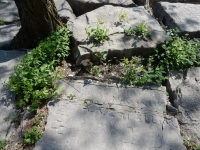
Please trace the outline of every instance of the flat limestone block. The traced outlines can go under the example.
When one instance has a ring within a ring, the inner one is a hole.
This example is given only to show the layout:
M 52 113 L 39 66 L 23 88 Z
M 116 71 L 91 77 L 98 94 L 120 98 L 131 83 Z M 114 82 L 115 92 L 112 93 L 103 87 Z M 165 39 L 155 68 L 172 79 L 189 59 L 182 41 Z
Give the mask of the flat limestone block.
M 200 4 L 192 4 L 174 3 L 162 2 L 158 2 L 153 8 L 154 13 L 155 17 L 162 21 L 164 25 L 168 26 L 169 28 L 173 28 L 173 29 L 177 28 L 180 30 L 180 34 L 182 35 L 186 34 L 186 33 L 190 35 L 190 37 L 194 37 L 199 38 L 200 36 Z
M 200 118 L 199 120 L 200 112 L 200 79 L 199 81 L 200 73 L 200 68 L 198 67 L 193 67 L 195 68 L 191 68 L 187 69 L 187 71 L 184 76 L 184 79 L 181 84 L 178 85 L 176 89 L 175 94 L 176 99 L 174 101 L 175 106 L 178 110 L 179 114 L 178 112 L 177 118 L 181 125 L 183 130 L 187 136 L 192 140 L 190 141 L 195 141 L 199 146 L 200 144 Z
M 20 23 L 15 23 L 17 24 L 13 24 L 0 26 L 0 49 L 9 49 L 10 44 L 15 35 L 17 34 L 21 26 Z
M 79 16 L 95 9 L 100 7 L 104 5 L 111 5 L 125 7 L 131 7 L 136 6 L 134 2 L 132 1 L 134 0 L 67 0 L 68 4 L 69 3 L 73 10 L 76 16 Z
M 176 93 L 176 87 L 177 89 L 178 85 L 182 83 L 184 74 L 184 71 L 170 70 L 169 71 L 168 79 L 169 78 L 167 81 L 167 88 L 169 93 L 170 99 L 172 102 L 173 103 L 176 97 L 175 91 Z
M 60 84 L 62 89 L 64 89 L 63 95 L 60 100 L 56 99 L 48 103 L 48 107 L 49 113 L 45 130 L 41 139 L 36 144 L 34 150 L 45 150 L 50 149 L 63 150 L 67 149 L 96 150 L 141 150 L 164 150 L 169 149 L 186 150 L 185 145 L 184 147 L 177 120 L 173 118 L 164 119 L 164 113 L 163 113 L 166 102 L 165 87 L 123 87 L 112 84 L 110 85 L 102 83 L 92 83 L 88 84 L 82 81 L 62 81 Z M 67 97 L 71 94 L 76 95 L 72 101 Z
M 158 43 L 158 42 L 162 42 L 169 39 L 165 32 L 156 20 L 156 19 L 151 16 L 143 7 L 135 7 L 129 8 L 110 6 L 112 5 L 105 5 L 93 11 L 87 13 L 81 16 L 77 17 L 77 19 L 67 23 L 68 27 L 73 33 L 73 54 L 77 64 L 79 64 L 82 60 L 86 59 L 90 59 L 94 62 L 96 58 L 93 52 L 97 50 L 107 52 L 110 59 L 114 57 L 118 57 L 120 59 L 124 57 L 130 58 L 134 55 L 140 55 L 145 57 L 148 56 L 154 52 L 154 49 Z M 105 27 L 109 29 L 109 37 L 110 39 L 102 44 L 98 45 L 90 41 L 88 41 L 87 36 L 85 29 L 89 26 L 92 28 L 96 28 L 98 19 L 103 20 Z M 123 32 L 131 27 L 134 27 L 143 22 L 144 20 L 147 24 L 150 35 L 147 39 L 143 39 L 136 36 L 126 36 Z M 126 21 L 119 23 L 119 15 L 121 11 L 127 13 L 128 19 L 127 23 Z
M 11 126 L 12 116 L 14 115 L 15 111 L 14 107 L 15 99 L 15 94 L 9 90 L 9 89 L 7 86 L 8 79 L 14 72 L 14 66 L 16 66 L 19 62 L 16 60 L 21 57 L 25 54 L 25 52 L 12 50 L 13 51 L 10 51 L 0 50 L 0 125 L 0 139 L 4 140 L 5 139 L 10 137 L 6 137 L 7 133 L 9 136 L 9 131 L 11 130 Z
M 19 20 L 18 10 L 14 1 L 7 1 L 1 2 L 0 0 L 0 20 L 1 18 L 4 22 L 9 23 L 14 22 Z

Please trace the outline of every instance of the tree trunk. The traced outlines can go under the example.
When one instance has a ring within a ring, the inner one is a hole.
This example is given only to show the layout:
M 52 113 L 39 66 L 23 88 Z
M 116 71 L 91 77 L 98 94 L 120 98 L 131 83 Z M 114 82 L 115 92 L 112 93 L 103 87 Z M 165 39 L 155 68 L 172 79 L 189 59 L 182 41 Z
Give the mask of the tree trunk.
M 11 43 L 11 48 L 13 49 L 30 48 L 34 48 L 37 44 L 39 40 L 43 39 L 48 36 L 51 32 L 53 30 L 55 31 L 58 27 L 59 26 L 63 26 L 63 25 L 59 16 L 53 0 L 15 0 L 16 5 L 18 9 L 19 15 L 21 22 L 21 27 L 19 31 L 15 37 L 13 39 Z

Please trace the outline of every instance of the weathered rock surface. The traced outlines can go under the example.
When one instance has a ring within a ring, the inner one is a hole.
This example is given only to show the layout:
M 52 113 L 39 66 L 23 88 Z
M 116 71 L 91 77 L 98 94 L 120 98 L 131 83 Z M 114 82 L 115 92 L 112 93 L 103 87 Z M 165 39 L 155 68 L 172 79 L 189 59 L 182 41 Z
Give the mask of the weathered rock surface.
M 153 7 L 154 3 L 161 1 L 159 0 L 134 0 L 135 4 L 139 5 L 143 5 L 147 4 L 147 1 L 151 7 L 152 5 Z M 198 0 L 161 0 L 164 2 L 177 3 L 177 2 L 186 3 L 200 3 L 200 1 Z
M 7 86 L 8 78 L 13 74 L 14 70 L 14 66 L 18 64 L 18 63 L 17 59 L 25 54 L 25 52 L 12 50 L 13 51 L 10 51 L 0 50 L 0 139 L 3 140 L 7 139 L 12 133 L 12 127 L 11 125 L 12 117 L 15 113 L 14 105 L 15 101 L 15 94 L 9 90 Z
M 152 54 L 158 42 L 162 42 L 168 39 L 168 37 L 157 21 L 142 7 L 125 8 L 121 7 L 115 7 L 110 5 L 106 5 L 99 8 L 95 10 L 78 17 L 77 19 L 71 22 L 69 20 L 68 25 L 69 29 L 73 32 L 73 54 L 78 65 L 83 59 L 90 59 L 94 62 L 96 58 L 93 52 L 96 50 L 108 52 L 108 57 L 112 59 L 114 57 L 122 58 L 125 57 L 131 58 L 131 56 L 136 55 L 148 56 L 148 55 Z M 109 40 L 100 45 L 98 45 L 87 40 L 87 35 L 85 29 L 86 27 L 91 26 L 92 28 L 96 28 L 98 20 L 99 19 L 105 22 L 105 28 L 109 28 Z M 139 38 L 136 36 L 126 36 L 123 31 L 129 28 L 129 27 L 133 27 L 141 23 L 143 21 L 145 21 L 148 27 L 149 33 L 150 31 L 150 36 L 146 39 Z M 119 16 L 118 16 L 121 11 L 126 12 L 128 16 L 128 21 L 120 24 L 119 20 Z
M 170 99 L 172 100 L 172 104 L 175 98 L 176 98 L 176 94 L 175 94 L 177 86 L 182 83 L 182 82 L 184 78 L 183 75 L 184 77 L 184 71 L 170 70 L 169 69 L 169 74 L 168 78 L 169 78 L 167 82 L 167 89 L 169 93 Z
M 18 32 L 21 26 L 20 23 L 17 23 L 13 24 L 0 26 L 0 49 L 9 49 L 10 44 L 13 38 Z
M 157 2 L 153 8 L 153 9 L 155 17 L 159 19 L 162 23 L 170 28 L 178 28 L 180 31 L 180 35 L 189 34 L 190 37 L 194 37 L 199 38 L 200 36 L 200 4 L 189 4 L 177 3 L 159 2 L 158 4 Z
M 68 4 L 69 3 L 73 10 L 76 16 L 79 16 L 95 9 L 100 7 L 104 5 L 111 5 L 125 7 L 132 7 L 136 5 L 134 4 L 133 0 L 67 0 Z
M 54 0 L 56 7 L 58 11 L 58 13 L 60 16 L 63 23 L 68 23 L 66 22 L 70 19 L 74 19 L 77 17 L 73 14 L 73 10 L 72 9 L 66 0 Z
M 200 130 L 199 132 L 200 124 L 200 117 L 199 119 L 200 113 L 200 68 L 198 67 L 188 69 L 185 74 L 184 72 L 182 75 L 183 79 L 181 83 L 179 79 L 178 82 L 175 79 L 175 83 L 179 83 L 179 85 L 174 83 L 172 79 L 169 81 L 172 86 L 174 84 L 174 87 L 170 89 L 175 89 L 175 85 L 177 85 L 176 89 L 174 92 L 174 106 L 178 109 L 178 113 L 177 118 L 180 123 L 182 128 L 185 133 L 191 140 L 191 141 L 195 141 L 199 146 L 200 144 Z
M 85 84 L 88 82 L 78 81 L 67 81 L 61 83 L 61 86 L 64 90 L 64 96 L 59 100 L 54 100 L 48 103 L 49 114 L 45 131 L 41 139 L 36 144 L 34 150 L 45 150 L 50 149 L 63 150 L 67 149 L 96 150 L 120 150 L 124 149 L 129 150 L 165 150 L 169 149 L 178 150 L 186 150 L 185 145 L 184 147 L 177 120 L 173 117 L 168 116 L 164 119 L 166 101 L 165 88 L 163 87 L 143 87 L 139 88 L 129 87 L 125 88 L 120 86 L 95 83 Z M 66 97 L 71 94 L 76 96 L 72 101 Z
M 18 11 L 18 10 L 14 1 L 3 1 L 5 2 L 0 1 L 0 19 L 1 19 L 6 23 L 11 23 L 19 20 Z

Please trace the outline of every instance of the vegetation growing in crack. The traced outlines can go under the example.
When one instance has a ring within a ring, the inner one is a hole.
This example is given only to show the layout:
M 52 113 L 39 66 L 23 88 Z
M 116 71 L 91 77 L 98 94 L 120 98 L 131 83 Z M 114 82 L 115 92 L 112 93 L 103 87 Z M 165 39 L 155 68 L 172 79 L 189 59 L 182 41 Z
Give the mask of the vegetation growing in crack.
M 55 85 L 55 81 L 62 77 L 59 71 L 60 67 L 57 67 L 58 63 L 64 58 L 69 55 L 69 50 L 70 50 L 69 46 L 70 42 L 69 38 L 71 35 L 69 31 L 65 26 L 52 33 L 49 37 L 42 41 L 40 43 L 36 48 L 32 50 L 30 54 L 25 55 L 23 59 L 20 60 L 20 64 L 14 68 L 14 75 L 9 78 L 9 85 L 12 91 L 16 92 L 19 96 L 19 100 L 16 106 L 21 109 L 24 107 L 30 106 L 30 111 L 35 113 L 37 109 L 48 101 L 52 97 L 58 96 L 57 90 L 58 86 Z
M 0 26 L 5 24 L 3 20 L 0 18 Z
M 71 100 L 73 100 L 76 96 L 73 94 L 71 94 L 66 97 L 69 98 Z
M 129 36 L 134 35 L 140 37 L 138 38 L 143 38 L 148 36 L 149 34 L 150 36 L 150 32 L 148 31 L 148 27 L 145 21 L 142 21 L 141 23 L 133 28 L 131 26 L 129 29 L 125 30 L 125 34 Z
M 152 83 L 157 83 L 155 84 L 161 85 L 163 80 L 167 78 L 162 75 L 165 73 L 164 68 L 160 67 L 157 67 L 153 66 L 154 61 L 152 57 L 150 57 L 146 66 L 142 65 L 141 60 L 142 62 L 142 58 L 140 57 L 132 57 L 132 59 L 130 61 L 126 58 L 125 57 L 122 61 L 121 69 L 122 69 L 123 76 L 122 78 L 124 83 L 131 85 L 136 85 L 141 86 L 139 85 L 144 85 Z
M 96 50 L 95 52 L 95 56 L 96 56 L 100 59 L 100 63 L 106 63 L 107 59 L 107 54 L 108 56 L 107 52 L 103 52 L 103 51 Z
M 158 45 L 156 51 L 155 49 L 156 54 L 153 56 L 156 61 L 157 61 L 159 66 L 165 67 L 167 69 L 178 69 L 176 70 L 188 68 L 195 66 L 199 66 L 200 64 L 200 58 L 199 54 L 200 50 L 200 44 L 198 40 L 196 39 L 189 39 L 186 37 L 179 37 L 177 33 L 178 31 L 179 30 L 170 29 L 172 30 L 168 30 L 168 34 L 173 38 L 171 39 L 173 40 L 162 43 L 161 43 Z
M 109 30 L 104 24 L 104 22 L 99 19 L 98 18 L 98 22 L 96 27 L 94 28 L 93 28 L 90 26 L 86 27 L 85 30 L 87 35 L 89 39 L 90 41 L 90 39 L 94 41 L 95 43 L 100 44 L 104 43 L 107 40 L 109 40 Z
M 24 141 L 23 141 L 25 145 L 33 145 L 40 139 L 42 135 L 42 131 L 40 130 L 35 126 L 33 127 L 31 127 L 33 128 L 29 130 L 24 133 Z
M 3 150 L 6 145 L 6 141 L 4 140 L 0 140 L 0 150 Z

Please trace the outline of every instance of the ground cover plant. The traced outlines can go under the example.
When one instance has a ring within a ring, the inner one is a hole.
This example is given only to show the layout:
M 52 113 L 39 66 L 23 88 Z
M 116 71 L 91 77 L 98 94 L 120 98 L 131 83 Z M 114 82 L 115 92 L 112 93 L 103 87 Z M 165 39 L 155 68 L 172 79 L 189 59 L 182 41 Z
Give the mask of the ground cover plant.
M 19 96 L 19 100 L 16 106 L 21 109 L 24 107 L 30 106 L 30 111 L 35 112 L 41 106 L 47 102 L 50 98 L 54 96 L 58 96 L 57 89 L 59 88 L 55 85 L 55 81 L 61 78 L 59 71 L 58 63 L 67 56 L 69 55 L 69 49 L 70 51 L 69 45 L 70 41 L 69 38 L 71 35 L 68 28 L 65 27 L 58 29 L 58 31 L 52 33 L 49 37 L 39 43 L 39 44 L 36 48 L 32 50 L 30 54 L 25 55 L 23 59 L 20 60 L 20 64 L 14 68 L 14 75 L 9 78 L 8 84 L 12 91 L 16 92 Z
M 91 40 L 98 44 L 102 44 L 103 43 L 107 40 L 109 40 L 109 30 L 104 24 L 104 22 L 98 19 L 98 22 L 96 27 L 94 28 L 93 28 L 90 26 L 86 27 L 85 30 L 89 40 Z
M 124 11 L 121 10 L 119 14 L 119 20 L 120 22 L 127 21 L 128 21 L 128 14 Z
M 32 145 L 36 143 L 41 137 L 42 135 L 42 131 L 40 130 L 35 126 L 33 127 L 31 127 L 33 128 L 29 130 L 24 133 L 24 141 L 23 141 L 25 145 Z
M 0 26 L 5 24 L 3 20 L 0 18 Z
M 4 150 L 3 149 L 6 145 L 6 141 L 2 140 L 0 140 L 0 150 Z
M 140 37 L 138 38 L 143 38 L 148 36 L 150 33 L 148 30 L 148 27 L 145 21 L 142 21 L 140 24 L 132 28 L 131 26 L 129 29 L 125 30 L 125 34 L 129 36 L 134 35 Z
M 189 68 L 195 66 L 199 66 L 200 64 L 200 59 L 199 55 L 200 49 L 200 44 L 198 40 L 196 39 L 190 39 L 184 36 L 183 37 L 179 37 L 177 33 L 178 33 L 178 30 L 171 29 L 173 30 L 168 30 L 168 34 L 173 38 L 171 39 L 173 40 L 162 43 L 161 43 L 157 46 L 156 53 L 154 56 L 154 59 L 157 60 L 159 66 L 165 67 L 167 69 L 175 69 L 179 70 L 180 69 L 184 69 Z

